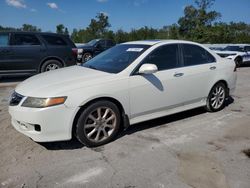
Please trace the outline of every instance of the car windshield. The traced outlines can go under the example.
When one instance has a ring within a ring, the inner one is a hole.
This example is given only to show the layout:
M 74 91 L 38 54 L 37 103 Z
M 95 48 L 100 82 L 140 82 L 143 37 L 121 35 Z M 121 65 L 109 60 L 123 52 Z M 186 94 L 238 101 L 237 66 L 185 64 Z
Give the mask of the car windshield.
M 118 73 L 125 69 L 146 50 L 150 47 L 149 45 L 145 45 L 125 44 L 121 44 L 109 49 L 109 50 L 105 51 L 87 62 L 84 64 L 82 66 L 110 73 Z
M 223 51 L 235 51 L 242 52 L 243 50 L 243 48 L 239 46 L 228 46 L 224 48 Z
M 86 44 L 93 46 L 97 43 L 96 42 L 100 41 L 97 39 L 95 39 L 90 41 Z

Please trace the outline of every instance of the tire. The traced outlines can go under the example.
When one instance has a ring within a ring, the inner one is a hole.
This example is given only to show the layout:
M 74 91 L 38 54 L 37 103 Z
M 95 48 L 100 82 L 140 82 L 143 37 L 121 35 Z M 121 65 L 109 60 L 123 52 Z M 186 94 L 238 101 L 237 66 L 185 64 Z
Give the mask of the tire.
M 214 85 L 209 94 L 207 99 L 206 110 L 210 112 L 216 112 L 221 110 L 225 107 L 225 103 L 227 96 L 227 89 L 224 83 L 220 82 L 215 85 Z
M 107 143 L 111 141 L 117 136 L 120 126 L 121 119 L 121 115 L 117 106 L 113 103 L 109 101 L 98 101 L 88 106 L 82 113 L 77 121 L 75 134 L 77 139 L 83 144 L 88 147 L 95 147 L 106 144 Z
M 93 55 L 91 53 L 87 52 L 83 54 L 82 59 L 82 63 L 84 63 L 93 58 Z
M 242 58 L 240 57 L 236 57 L 235 61 L 236 67 L 240 67 L 242 63 Z
M 41 72 L 40 70 L 41 74 L 43 72 L 45 72 L 61 68 L 63 67 L 62 63 L 57 60 L 49 60 L 47 61 L 46 61 L 43 63 L 41 67 Z

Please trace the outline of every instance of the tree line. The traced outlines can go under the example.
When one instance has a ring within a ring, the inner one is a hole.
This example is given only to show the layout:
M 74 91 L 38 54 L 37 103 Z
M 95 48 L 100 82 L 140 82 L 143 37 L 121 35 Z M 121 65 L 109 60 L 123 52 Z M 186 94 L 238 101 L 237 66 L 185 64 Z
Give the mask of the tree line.
M 96 17 L 92 19 L 87 27 L 82 29 L 73 29 L 71 36 L 72 40 L 78 43 L 87 42 L 93 39 L 100 38 L 106 38 L 113 39 L 117 43 L 136 40 L 155 39 L 176 39 L 189 40 L 204 43 L 250 43 L 250 24 L 242 22 L 233 22 L 227 23 L 218 21 L 221 17 L 220 13 L 211 9 L 215 0 L 195 0 L 193 5 L 189 5 L 184 8 L 184 15 L 178 19 L 177 23 L 157 29 L 145 26 L 138 29 L 133 29 L 129 31 L 124 31 L 123 29 L 119 29 L 116 31 L 111 30 L 111 25 L 109 21 L 109 17 L 103 13 L 98 13 Z M 10 30 L 33 31 L 41 31 L 41 29 L 29 24 L 23 24 L 22 28 L 5 28 L 0 25 L 0 30 Z M 68 30 L 69 29 L 62 24 L 56 25 L 56 33 L 69 34 Z

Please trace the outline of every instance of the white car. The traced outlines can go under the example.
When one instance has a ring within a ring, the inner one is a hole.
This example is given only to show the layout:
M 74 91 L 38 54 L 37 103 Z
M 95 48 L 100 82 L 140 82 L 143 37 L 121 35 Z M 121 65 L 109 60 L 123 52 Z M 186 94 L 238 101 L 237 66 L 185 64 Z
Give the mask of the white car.
M 156 40 L 152 41 L 144 41 L 130 42 L 118 45 L 102 53 L 81 66 L 74 66 L 40 74 L 30 78 L 18 85 L 10 100 L 9 112 L 12 118 L 12 125 L 20 132 L 38 142 L 45 142 L 65 140 L 69 140 L 75 135 L 79 141 L 88 146 L 96 146 L 104 144 L 114 139 L 120 129 L 136 123 L 203 106 L 209 111 L 219 111 L 224 107 L 226 98 L 235 90 L 236 79 L 235 64 L 232 60 L 223 59 L 207 48 L 199 44 L 191 42 L 170 40 L 165 41 Z
M 224 58 L 230 59 L 235 61 L 236 65 L 239 66 L 245 63 L 250 62 L 250 45 L 232 45 L 225 47 L 223 50 L 219 50 L 215 51 L 218 55 Z

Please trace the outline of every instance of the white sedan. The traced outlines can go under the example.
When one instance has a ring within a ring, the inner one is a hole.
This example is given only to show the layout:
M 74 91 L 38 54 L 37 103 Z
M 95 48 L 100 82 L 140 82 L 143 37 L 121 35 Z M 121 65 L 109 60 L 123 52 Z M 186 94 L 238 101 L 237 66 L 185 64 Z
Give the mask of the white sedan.
M 111 141 L 117 135 L 119 130 L 123 129 L 132 124 L 203 106 L 209 111 L 214 112 L 223 109 L 227 97 L 234 91 L 236 82 L 236 72 L 235 64 L 232 60 L 224 59 L 202 45 L 193 42 L 169 40 L 165 41 L 153 40 L 145 41 L 130 42 L 118 45 L 102 53 L 81 66 L 74 66 L 40 74 L 30 78 L 18 85 L 10 100 L 9 112 L 12 118 L 12 125 L 20 132 L 38 142 L 47 142 L 65 140 L 70 140 L 74 135 L 82 143 L 88 146 L 98 146 Z

